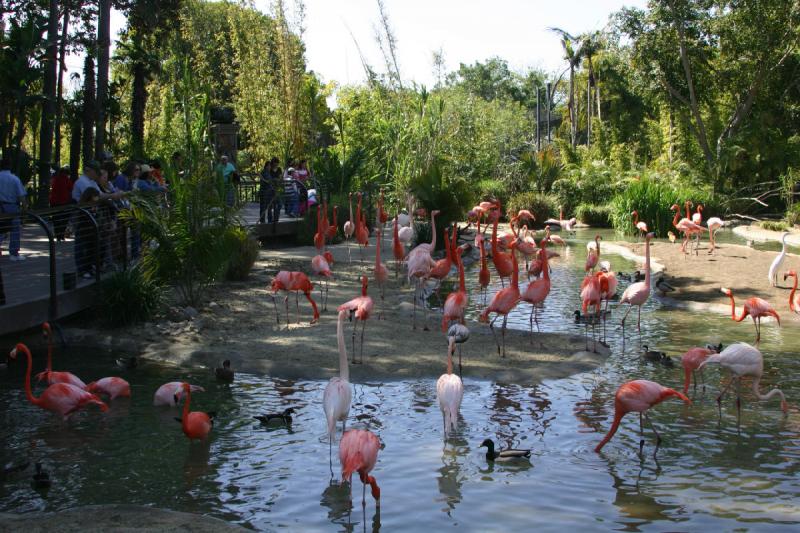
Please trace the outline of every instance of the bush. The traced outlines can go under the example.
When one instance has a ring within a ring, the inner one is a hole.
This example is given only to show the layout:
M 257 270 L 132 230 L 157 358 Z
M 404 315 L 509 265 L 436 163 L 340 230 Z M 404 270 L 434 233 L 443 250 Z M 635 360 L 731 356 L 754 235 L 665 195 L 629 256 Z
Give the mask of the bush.
M 411 249 L 423 243 L 430 243 L 432 238 L 431 227 L 430 222 L 415 221 L 413 222 L 414 234 L 414 238 Z
M 784 221 L 776 221 L 766 220 L 759 223 L 760 227 L 766 230 L 782 232 L 789 230 L 789 225 Z
M 156 282 L 147 278 L 139 267 L 134 267 L 123 271 L 113 273 L 101 282 L 101 292 L 103 296 L 103 313 L 112 325 L 122 326 L 145 320 L 151 319 L 161 306 L 162 300 L 162 287 Z
M 602 205 L 580 204 L 576 210 L 576 218 L 582 223 L 597 227 L 611 227 L 612 223 L 611 218 L 611 207 L 608 205 Z
M 504 206 L 508 200 L 508 186 L 503 181 L 494 179 L 486 179 L 478 182 L 477 185 L 477 190 L 480 201 L 488 201 L 499 200 Z
M 512 196 L 505 207 L 505 211 L 508 217 L 514 216 L 519 210 L 526 209 L 531 211 L 536 218 L 537 224 L 541 226 L 544 220 L 555 217 L 558 213 L 556 199 L 552 196 L 541 193 L 527 192 Z
M 243 281 L 247 279 L 252 268 L 258 256 L 259 250 L 259 242 L 243 227 L 235 227 L 230 230 L 228 237 L 233 240 L 235 244 L 235 248 L 227 267 L 226 274 L 226 279 L 234 281 Z
M 793 226 L 800 223 L 800 203 L 794 203 L 786 213 L 786 220 L 789 225 Z

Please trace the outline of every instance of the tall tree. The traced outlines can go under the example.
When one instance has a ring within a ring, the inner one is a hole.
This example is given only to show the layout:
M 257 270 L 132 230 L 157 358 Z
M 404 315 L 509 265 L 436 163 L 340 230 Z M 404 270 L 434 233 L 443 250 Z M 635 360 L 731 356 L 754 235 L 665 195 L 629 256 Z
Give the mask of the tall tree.
M 97 50 L 98 54 L 97 67 L 96 110 L 95 139 L 95 147 L 94 152 L 99 156 L 105 149 L 105 134 L 108 99 L 109 81 L 109 71 L 110 63 L 109 59 L 110 39 L 110 22 L 111 0 L 99 0 L 99 12 L 97 30 Z
M 61 127 L 63 112 L 63 79 L 66 68 L 65 61 L 67 46 L 70 16 L 70 0 L 64 0 L 62 3 L 62 25 L 58 56 L 58 71 L 56 95 L 56 102 L 55 123 L 54 127 L 55 133 L 54 163 L 59 167 L 61 163 Z
M 570 137 L 571 145 L 574 149 L 577 143 L 577 112 L 575 98 L 575 72 L 581 61 L 582 57 L 580 49 L 580 40 L 561 29 L 557 28 L 550 28 L 550 30 L 560 36 L 562 47 L 564 51 L 564 59 L 568 61 L 569 77 L 569 95 L 568 106 L 570 122 Z
M 47 206 L 52 158 L 53 126 L 56 104 L 56 91 L 57 47 L 59 32 L 59 2 L 55 0 L 49 0 L 47 39 L 44 57 L 43 97 L 41 115 L 39 158 L 39 187 L 37 204 L 42 207 Z
M 84 59 L 84 75 L 82 113 L 82 156 L 84 165 L 88 162 L 94 159 L 94 138 L 95 106 L 95 69 L 94 54 L 87 52 Z

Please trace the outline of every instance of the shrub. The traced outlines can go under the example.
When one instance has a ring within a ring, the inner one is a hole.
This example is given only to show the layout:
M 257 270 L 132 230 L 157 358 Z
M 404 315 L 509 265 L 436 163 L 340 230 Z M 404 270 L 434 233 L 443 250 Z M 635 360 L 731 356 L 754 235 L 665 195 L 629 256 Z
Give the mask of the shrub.
M 766 230 L 777 231 L 781 232 L 786 231 L 790 228 L 786 221 L 779 220 L 779 221 L 766 220 L 759 223 L 760 227 Z
M 226 272 L 226 279 L 234 281 L 243 281 L 247 279 L 252 268 L 258 256 L 259 250 L 259 243 L 253 236 L 249 234 L 245 228 L 240 226 L 231 229 L 228 238 L 232 239 L 235 243 L 233 252 L 228 264 Z
M 495 179 L 487 179 L 477 182 L 477 190 L 480 201 L 487 200 L 487 201 L 498 200 L 504 205 L 507 203 L 509 194 L 508 191 L 508 187 L 503 181 Z M 467 210 L 471 207 L 470 205 Z
M 432 238 L 431 227 L 430 222 L 415 221 L 413 222 L 414 232 L 414 239 L 412 243 L 412 249 L 418 245 L 424 243 L 430 243 Z
M 800 223 L 800 203 L 794 203 L 786 213 L 786 220 L 789 225 L 793 226 Z
M 600 227 L 611 227 L 611 207 L 608 205 L 602 205 L 580 204 L 576 209 L 576 218 L 583 223 L 591 226 Z
M 537 225 L 541 225 L 546 219 L 555 217 L 558 213 L 556 201 L 554 197 L 541 193 L 528 192 L 515 195 L 510 199 L 505 207 L 505 212 L 509 218 L 514 215 L 520 210 L 525 209 L 530 210 L 536 218 Z
M 101 291 L 103 295 L 103 313 L 112 325 L 121 326 L 149 319 L 157 312 L 162 302 L 162 287 L 156 282 L 147 278 L 139 267 L 135 267 L 111 274 L 101 282 Z

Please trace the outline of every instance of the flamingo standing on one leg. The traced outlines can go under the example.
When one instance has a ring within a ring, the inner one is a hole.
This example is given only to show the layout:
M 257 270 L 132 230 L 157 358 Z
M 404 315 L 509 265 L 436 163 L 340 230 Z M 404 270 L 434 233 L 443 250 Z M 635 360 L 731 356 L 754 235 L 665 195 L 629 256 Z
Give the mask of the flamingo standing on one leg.
M 595 448 L 595 452 L 599 452 L 613 436 L 617 430 L 624 415 L 630 412 L 640 412 L 640 434 L 643 434 L 643 427 L 642 416 L 646 419 L 656 435 L 656 452 L 661 442 L 661 438 L 648 416 L 647 411 L 654 406 L 671 397 L 678 398 L 691 405 L 691 400 L 682 393 L 648 380 L 635 380 L 624 383 L 620 386 L 615 395 L 615 411 L 612 425 L 608 433 Z M 640 451 L 644 444 L 643 438 L 640 442 Z
M 342 466 L 342 479 L 350 482 L 354 472 L 358 472 L 359 477 L 363 484 L 364 489 L 362 493 L 362 507 L 366 505 L 365 494 L 366 484 L 371 485 L 371 493 L 376 502 L 376 506 L 380 506 L 380 489 L 374 477 L 369 475 L 376 463 L 378 452 L 381 446 L 380 439 L 368 430 L 351 430 L 344 433 L 340 443 L 339 452 L 340 461 Z
M 182 382 L 169 382 L 159 387 L 154 395 L 153 404 L 155 406 L 168 406 L 177 405 L 183 397 L 183 391 Z M 206 392 L 203 387 L 196 385 L 190 385 L 192 392 Z
M 87 385 L 79 378 L 72 373 L 63 371 L 55 373 L 52 369 L 53 338 L 51 326 L 48 322 L 44 322 L 42 326 L 42 332 L 47 342 L 47 365 L 46 370 L 36 375 L 36 379 L 39 381 L 45 380 L 50 385 L 58 383 L 66 383 L 78 387 L 79 389 L 86 390 Z
M 701 364 L 715 351 L 708 348 L 698 347 L 693 347 L 682 356 L 681 361 L 684 371 L 684 382 L 683 393 L 687 394 L 693 375 L 694 377 L 694 386 L 695 392 L 697 387 L 697 372 Z M 701 379 L 703 379 L 703 385 L 705 386 L 701 369 L 700 371 Z
M 191 393 L 192 387 L 188 382 L 183 382 L 182 387 L 183 393 L 186 399 L 183 408 L 182 418 L 177 419 L 181 424 L 183 433 L 190 441 L 195 439 L 202 440 L 207 438 L 213 426 L 213 421 L 214 413 L 208 413 L 197 411 L 190 411 Z
M 337 341 L 339 353 L 339 375 L 330 379 L 323 394 L 323 406 L 327 423 L 327 430 L 329 437 L 329 443 L 331 447 L 335 434 L 336 422 L 341 421 L 344 435 L 345 422 L 349 413 L 352 397 L 352 393 L 349 378 L 349 369 L 343 331 L 345 318 L 349 312 L 341 310 L 338 315 L 337 326 Z
M 798 285 L 798 277 L 796 271 L 790 270 L 784 274 L 784 282 L 787 277 L 794 277 L 794 282 L 789 297 L 789 307 L 790 311 L 800 314 L 800 295 L 797 295 L 796 293 Z
M 343 227 L 343 231 L 345 238 L 347 242 L 348 258 L 348 263 L 351 263 L 350 245 L 349 241 L 353 236 L 355 232 L 355 227 L 353 211 L 352 202 L 352 192 L 348 193 L 349 207 L 349 219 L 344 223 Z
M 437 382 L 436 388 L 438 401 L 443 417 L 443 427 L 445 439 L 450 430 L 457 430 L 457 423 L 458 413 L 463 397 L 463 384 L 461 378 L 457 375 L 453 374 L 452 356 L 455 348 L 455 337 L 448 337 L 447 373 L 441 375 Z
M 68 383 L 56 383 L 48 386 L 38 398 L 33 396 L 31 386 L 32 356 L 26 345 L 19 343 L 10 353 L 10 359 L 15 361 L 19 352 L 27 356 L 27 367 L 24 387 L 27 399 L 32 404 L 61 415 L 65 421 L 71 414 L 91 404 L 95 404 L 103 411 L 107 411 L 108 407 L 98 396 Z
M 623 318 L 621 323 L 624 331 L 625 321 L 631 309 L 634 305 L 638 307 L 637 330 L 641 332 L 640 323 L 642 305 L 649 299 L 651 288 L 650 255 L 650 240 L 654 237 L 654 233 L 648 233 L 645 237 L 645 281 L 634 283 L 628 286 L 624 292 L 620 300 L 620 304 L 628 303 L 629 305 Z
M 776 388 L 764 395 L 760 391 L 759 386 L 763 373 L 763 356 L 758 349 L 746 343 L 736 343 L 729 346 L 719 353 L 708 356 L 699 366 L 700 370 L 707 364 L 718 364 L 732 372 L 732 378 L 718 396 L 717 401 L 721 417 L 721 403 L 723 395 L 727 392 L 735 380 L 737 384 L 736 390 L 737 396 L 736 404 L 737 408 L 737 420 L 740 421 L 741 415 L 741 406 L 740 389 L 742 377 L 752 377 L 752 388 L 755 395 L 760 401 L 766 401 L 777 395 L 781 400 L 781 409 L 785 414 L 789 408 L 783 393 L 780 389 Z
M 648 232 L 647 224 L 643 221 L 639 221 L 638 211 L 634 210 L 631 214 L 634 218 L 633 223 L 634 227 L 640 232 L 640 236 L 645 236 Z
M 313 324 L 317 322 L 319 318 L 319 313 L 315 302 L 311 296 L 313 289 L 313 285 L 305 273 L 299 272 L 279 271 L 271 283 L 272 299 L 275 306 L 276 314 L 276 319 L 280 324 L 275 294 L 279 291 L 283 291 L 287 293 L 284 299 L 287 317 L 287 330 L 289 326 L 289 315 L 288 292 L 302 292 L 311 305 L 313 310 L 313 317 L 310 323 Z
M 502 289 L 495 294 L 488 306 L 484 309 L 479 318 L 480 322 L 488 322 L 488 315 L 496 312 L 496 316 L 488 323 L 497 344 L 498 356 L 505 357 L 505 334 L 508 315 L 518 304 L 520 297 L 520 292 L 518 284 L 518 263 L 514 253 L 515 243 L 512 243 L 511 248 L 512 273 L 510 286 Z M 493 325 L 497 318 L 502 315 L 503 316 L 502 333 L 502 354 L 500 344 L 497 340 Z
M 388 279 L 388 270 L 385 264 L 381 263 L 381 248 L 383 225 L 380 225 L 378 231 L 378 240 L 379 244 L 376 247 L 376 255 L 375 264 L 373 272 L 375 282 L 379 287 L 381 299 L 381 306 L 378 318 L 380 320 L 384 320 L 384 315 L 385 285 Z
M 459 275 L 459 286 L 458 290 L 450 293 L 447 297 L 444 306 L 442 321 L 442 332 L 446 332 L 452 320 L 464 325 L 464 315 L 468 301 L 468 294 L 465 287 L 465 277 L 463 264 L 461 260 L 462 250 L 460 247 L 456 247 L 455 260 Z
M 739 322 L 743 321 L 748 315 L 752 318 L 756 331 L 756 344 L 760 343 L 760 321 L 762 317 L 769 316 L 773 316 L 777 321 L 780 327 L 780 318 L 778 314 L 767 301 L 757 297 L 750 298 L 745 301 L 741 315 L 737 318 L 735 312 L 735 303 L 733 291 L 723 287 L 720 291 L 731 299 L 731 316 L 732 320 Z
M 358 363 L 363 363 L 363 348 L 365 325 L 371 314 L 374 304 L 372 298 L 367 294 L 368 282 L 367 276 L 362 276 L 362 287 L 361 296 L 355 298 L 341 305 L 337 309 L 338 312 L 346 311 L 355 316 L 354 325 L 352 335 L 352 343 L 354 355 L 353 363 L 356 364 L 355 357 L 355 340 L 357 323 L 361 320 L 362 328 L 360 343 L 360 355 Z
M 320 285 L 320 296 L 322 304 L 322 312 L 327 310 L 328 283 L 333 274 L 326 258 L 322 255 L 315 255 L 312 259 L 311 263 L 312 273 L 316 276 L 320 277 L 322 282 Z
M 769 270 L 768 275 L 771 286 L 777 286 L 778 276 L 780 270 L 785 260 L 787 253 L 787 248 L 786 239 L 790 233 L 784 232 L 782 236 L 782 249 L 779 255 L 775 257 L 775 258 L 771 264 Z
M 124 379 L 117 377 L 106 377 L 88 384 L 86 391 L 97 395 L 104 394 L 108 396 L 111 401 L 119 397 L 130 397 L 131 395 L 130 384 Z
M 537 307 L 542 305 L 549 294 L 551 287 L 548 260 L 546 251 L 547 239 L 543 239 L 540 243 L 541 250 L 544 252 L 541 254 L 542 260 L 542 278 L 530 282 L 521 296 L 521 300 L 531 305 L 531 312 L 529 320 L 530 332 L 530 341 L 532 344 L 532 330 L 533 322 L 536 321 L 538 332 L 539 330 L 537 311 Z

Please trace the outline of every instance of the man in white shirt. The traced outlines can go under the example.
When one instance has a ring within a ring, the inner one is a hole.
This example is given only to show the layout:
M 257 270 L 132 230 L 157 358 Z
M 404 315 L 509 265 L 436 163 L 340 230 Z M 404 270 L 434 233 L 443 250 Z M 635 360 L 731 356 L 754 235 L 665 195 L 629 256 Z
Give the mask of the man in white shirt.
M 21 212 L 20 206 L 26 196 L 26 192 L 19 178 L 10 171 L 11 167 L 9 160 L 3 159 L 0 163 L 0 214 L 17 214 Z M 19 255 L 20 244 L 21 222 L 20 217 L 16 217 L 11 220 L 9 231 L 10 235 L 9 249 L 10 261 L 22 261 L 26 259 L 24 256 Z M 0 231 L 0 246 L 2 246 L 5 234 Z M 3 221 L 0 221 L 0 228 L 3 228 Z
M 78 180 L 74 183 L 72 191 L 72 200 L 76 203 L 80 203 L 80 198 L 87 188 L 93 188 L 100 192 L 100 189 L 97 183 L 101 169 L 99 164 L 94 160 L 84 164 L 84 172 L 79 176 Z

